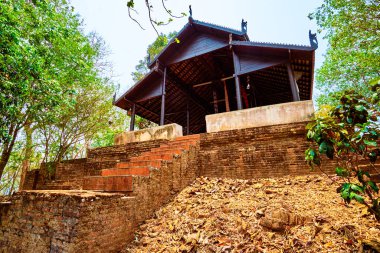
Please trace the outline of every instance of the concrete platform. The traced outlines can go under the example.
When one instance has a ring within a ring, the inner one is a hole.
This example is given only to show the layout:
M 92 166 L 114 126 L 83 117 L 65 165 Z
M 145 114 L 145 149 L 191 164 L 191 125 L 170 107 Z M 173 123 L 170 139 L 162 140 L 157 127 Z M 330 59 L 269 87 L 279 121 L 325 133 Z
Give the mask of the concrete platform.
M 183 136 L 183 131 L 181 126 L 177 124 L 169 124 L 166 125 L 150 128 L 134 131 L 124 132 L 115 136 L 114 143 L 116 145 L 121 145 L 134 142 L 139 142 L 155 140 L 163 139 L 170 140 L 174 139 L 177 137 Z
M 309 121 L 311 120 L 314 113 L 314 109 L 312 100 L 294 102 L 272 105 L 229 112 L 207 115 L 206 118 L 206 125 L 207 133 L 231 130 L 275 125 L 286 124 Z

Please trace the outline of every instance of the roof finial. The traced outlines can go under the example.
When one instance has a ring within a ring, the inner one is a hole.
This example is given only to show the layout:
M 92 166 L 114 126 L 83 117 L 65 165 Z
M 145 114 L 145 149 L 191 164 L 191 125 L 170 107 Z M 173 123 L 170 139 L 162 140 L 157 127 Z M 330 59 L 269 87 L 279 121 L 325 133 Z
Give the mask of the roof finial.
M 242 32 L 247 33 L 247 21 L 243 21 L 245 20 L 243 19 L 242 18 L 241 27 Z
M 192 8 L 190 4 L 189 6 L 189 14 L 191 18 L 192 16 Z
M 310 29 L 309 32 L 309 36 L 310 44 L 312 48 L 317 49 L 318 47 L 318 42 L 317 37 L 315 32 L 314 34 L 310 32 L 312 31 Z

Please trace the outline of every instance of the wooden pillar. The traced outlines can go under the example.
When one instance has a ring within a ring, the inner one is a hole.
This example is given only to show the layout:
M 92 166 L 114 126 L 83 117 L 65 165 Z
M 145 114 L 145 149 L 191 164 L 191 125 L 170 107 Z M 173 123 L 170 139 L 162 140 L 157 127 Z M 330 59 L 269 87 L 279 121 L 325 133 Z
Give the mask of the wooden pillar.
M 289 77 L 291 92 L 292 90 L 293 101 L 300 101 L 300 98 L 298 89 L 294 76 L 292 68 L 290 63 L 287 64 L 287 69 Z
M 133 102 L 132 109 L 130 122 L 130 126 L 129 130 L 131 131 L 134 131 L 135 119 L 135 110 L 136 106 Z
M 187 120 L 186 131 L 186 135 L 189 135 L 189 126 L 190 122 L 189 121 L 190 117 L 189 112 L 189 102 L 187 99 L 187 116 L 186 114 Z
M 218 113 L 218 102 L 217 93 L 215 89 L 213 91 L 213 98 L 214 102 L 213 100 L 214 108 L 214 112 L 217 113 Z
M 160 122 L 160 126 L 164 125 L 165 119 L 165 102 L 166 86 L 166 72 L 167 70 L 165 66 L 164 71 L 164 73 L 162 85 L 162 89 L 161 104 L 161 109 Z
M 236 55 L 234 51 L 232 51 L 233 57 L 234 66 L 234 70 L 235 74 L 234 73 L 235 81 L 235 85 L 237 101 L 237 109 L 240 110 L 243 108 L 242 105 L 241 93 L 240 86 L 240 80 L 238 75 L 240 68 L 240 64 L 238 56 Z
M 229 100 L 227 86 L 225 79 L 223 82 L 224 86 L 225 103 L 226 108 L 226 112 L 229 112 L 230 110 Z

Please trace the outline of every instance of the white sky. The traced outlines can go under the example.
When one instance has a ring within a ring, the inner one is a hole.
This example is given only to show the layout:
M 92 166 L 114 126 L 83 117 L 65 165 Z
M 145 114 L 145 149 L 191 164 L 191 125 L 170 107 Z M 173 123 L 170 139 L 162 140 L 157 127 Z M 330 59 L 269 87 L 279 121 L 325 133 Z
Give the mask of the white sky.
M 308 31 L 316 32 L 317 28 L 314 21 L 310 21 L 306 16 L 322 4 L 322 0 L 241 0 L 237 1 L 215 0 L 166 0 L 166 6 L 173 11 L 173 14 L 188 13 L 188 5 L 192 5 L 194 19 L 229 27 L 240 30 L 242 17 L 248 22 L 248 34 L 251 41 L 285 43 L 309 45 Z M 135 0 L 136 8 L 140 13 L 134 15 L 146 30 L 143 30 L 128 17 L 127 0 L 70 0 L 76 11 L 80 14 L 84 21 L 86 32 L 95 31 L 103 37 L 112 53 L 109 58 L 114 68 L 115 82 L 121 85 L 120 93 L 126 90 L 133 85 L 131 74 L 140 59 L 145 58 L 147 46 L 154 41 L 157 36 L 155 32 L 148 22 L 146 8 L 143 0 Z M 170 25 L 158 27 L 159 32 L 166 33 L 173 31 L 179 31 L 188 21 L 187 17 L 180 19 L 175 19 Z M 150 0 L 155 9 L 153 15 L 159 20 L 165 21 L 170 17 L 165 14 L 160 0 Z M 324 53 L 326 49 L 326 42 L 322 40 L 322 36 L 318 35 L 319 48 L 316 52 L 316 69 L 322 64 Z

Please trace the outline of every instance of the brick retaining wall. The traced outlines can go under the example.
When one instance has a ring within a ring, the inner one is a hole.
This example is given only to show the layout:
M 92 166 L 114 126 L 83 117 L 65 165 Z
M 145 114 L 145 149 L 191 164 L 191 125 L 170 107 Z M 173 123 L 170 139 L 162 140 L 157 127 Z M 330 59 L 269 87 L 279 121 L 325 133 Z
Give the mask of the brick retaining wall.
M 133 191 L 124 195 L 91 193 L 88 197 L 77 191 L 61 191 L 52 193 L 52 191 L 24 192 L 18 193 L 9 199 L 12 203 L 0 204 L 0 252 L 116 252 L 122 249 L 132 237 L 136 226 L 151 216 L 156 210 L 199 176 L 243 178 L 273 177 L 287 175 L 297 175 L 311 173 L 304 160 L 304 152 L 309 144 L 305 138 L 305 123 L 291 124 L 236 130 L 214 133 L 201 134 L 199 143 L 177 155 L 170 161 L 163 161 L 159 169 L 152 168 L 149 176 L 132 176 Z M 85 175 L 98 175 L 99 171 L 118 162 L 128 161 L 133 157 L 160 145 L 161 141 L 149 142 L 115 146 L 90 150 L 87 159 L 68 161 L 58 165 L 54 176 L 59 185 L 65 183 L 71 187 L 79 184 Z M 29 172 L 26 182 L 27 187 L 36 186 L 42 188 L 48 186 L 33 179 L 42 177 L 35 172 Z M 333 163 L 325 164 L 325 170 L 332 171 Z
M 133 193 L 127 195 L 99 193 L 83 191 L 68 190 L 54 191 L 25 191 L 17 193 L 9 198 L 0 198 L 0 252 L 119 252 L 134 236 L 134 232 L 137 225 L 152 216 L 153 212 L 165 203 L 170 201 L 172 197 L 199 176 L 197 167 L 198 147 L 192 147 L 188 150 L 177 156 L 170 162 L 165 162 L 159 170 L 152 171 L 149 177 L 133 177 Z
M 304 153 L 310 144 L 306 139 L 306 132 L 305 127 L 307 123 L 298 123 L 243 129 L 226 131 L 214 133 L 202 134 L 200 142 L 200 151 L 198 161 L 201 175 L 212 177 L 224 177 L 246 179 L 253 178 L 272 177 L 276 177 L 288 175 L 299 175 L 312 173 L 305 162 L 304 157 Z M 328 162 L 324 164 L 324 170 L 331 172 L 334 168 L 333 163 Z M 318 171 L 313 173 L 319 173 Z

